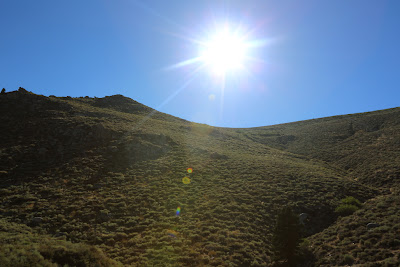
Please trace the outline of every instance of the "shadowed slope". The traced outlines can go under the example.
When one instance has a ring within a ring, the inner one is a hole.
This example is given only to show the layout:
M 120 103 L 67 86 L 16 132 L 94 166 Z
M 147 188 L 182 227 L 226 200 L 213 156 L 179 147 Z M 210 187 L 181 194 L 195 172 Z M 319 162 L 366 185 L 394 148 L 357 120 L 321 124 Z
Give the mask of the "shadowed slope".
M 0 265 L 6 267 L 19 266 L 93 266 L 105 267 L 112 266 L 122 266 L 122 264 L 108 258 L 104 254 L 100 249 L 84 244 L 74 244 L 65 240 L 65 237 L 61 235 L 57 238 L 38 233 L 29 227 L 0 219 Z

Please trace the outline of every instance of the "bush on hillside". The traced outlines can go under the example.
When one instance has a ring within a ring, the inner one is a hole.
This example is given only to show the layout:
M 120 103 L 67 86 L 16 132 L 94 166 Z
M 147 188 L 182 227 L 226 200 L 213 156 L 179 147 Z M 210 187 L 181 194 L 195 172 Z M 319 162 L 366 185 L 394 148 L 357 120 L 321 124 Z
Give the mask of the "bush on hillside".
M 338 214 L 342 216 L 345 216 L 350 215 L 360 208 L 361 206 L 361 204 L 359 200 L 353 197 L 349 196 L 341 200 L 341 205 L 336 208 L 335 211 Z
M 341 264 L 351 265 L 353 264 L 355 259 L 354 258 L 352 255 L 347 254 L 345 255 L 344 255 L 342 259 Z
M 361 207 L 362 206 L 359 200 L 351 196 L 350 196 L 348 197 L 347 197 L 341 200 L 341 203 L 345 205 L 353 205 L 359 207 Z

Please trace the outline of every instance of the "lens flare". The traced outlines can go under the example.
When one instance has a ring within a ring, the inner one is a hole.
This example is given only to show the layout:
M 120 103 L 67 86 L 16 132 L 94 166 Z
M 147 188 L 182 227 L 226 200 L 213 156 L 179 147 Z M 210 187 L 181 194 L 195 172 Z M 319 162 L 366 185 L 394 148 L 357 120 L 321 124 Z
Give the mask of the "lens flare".
M 176 216 L 179 216 L 181 211 L 181 209 L 178 205 L 178 208 L 176 210 Z
M 169 229 L 167 231 L 167 235 L 171 237 L 172 238 L 177 238 L 178 233 L 176 231 Z
M 193 171 L 193 169 L 192 168 L 188 168 L 187 171 L 188 173 L 192 173 Z
M 190 184 L 191 181 L 189 177 L 184 177 L 182 180 L 183 183 L 186 184 Z

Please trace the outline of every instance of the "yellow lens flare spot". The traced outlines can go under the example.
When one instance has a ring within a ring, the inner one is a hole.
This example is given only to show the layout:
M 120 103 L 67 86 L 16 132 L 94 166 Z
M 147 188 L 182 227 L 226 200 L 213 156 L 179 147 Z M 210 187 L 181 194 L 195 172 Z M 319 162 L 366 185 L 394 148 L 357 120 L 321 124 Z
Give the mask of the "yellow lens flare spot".
M 193 171 L 193 169 L 192 168 L 188 168 L 187 171 L 188 173 L 192 173 Z
M 183 183 L 186 184 L 190 184 L 191 181 L 189 177 L 184 177 L 182 180 Z

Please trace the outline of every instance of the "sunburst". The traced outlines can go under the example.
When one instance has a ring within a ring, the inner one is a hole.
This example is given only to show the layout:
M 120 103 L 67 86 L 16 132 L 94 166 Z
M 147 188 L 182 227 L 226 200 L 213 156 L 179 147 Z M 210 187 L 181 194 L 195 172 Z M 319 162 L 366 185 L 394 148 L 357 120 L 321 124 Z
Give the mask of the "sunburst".
M 256 61 L 260 62 L 260 59 L 252 57 L 251 53 L 254 48 L 265 46 L 272 40 L 268 39 L 250 39 L 251 34 L 255 30 L 244 30 L 242 26 L 233 27 L 230 23 L 224 23 L 220 26 L 214 27 L 208 30 L 205 35 L 198 38 L 188 38 L 185 36 L 180 36 L 184 39 L 190 42 L 195 46 L 197 46 L 198 53 L 196 56 L 169 66 L 167 69 L 174 69 L 197 64 L 198 66 L 195 70 L 196 73 L 200 70 L 208 70 L 211 74 L 225 77 L 229 74 L 247 73 L 251 68 L 251 64 Z

